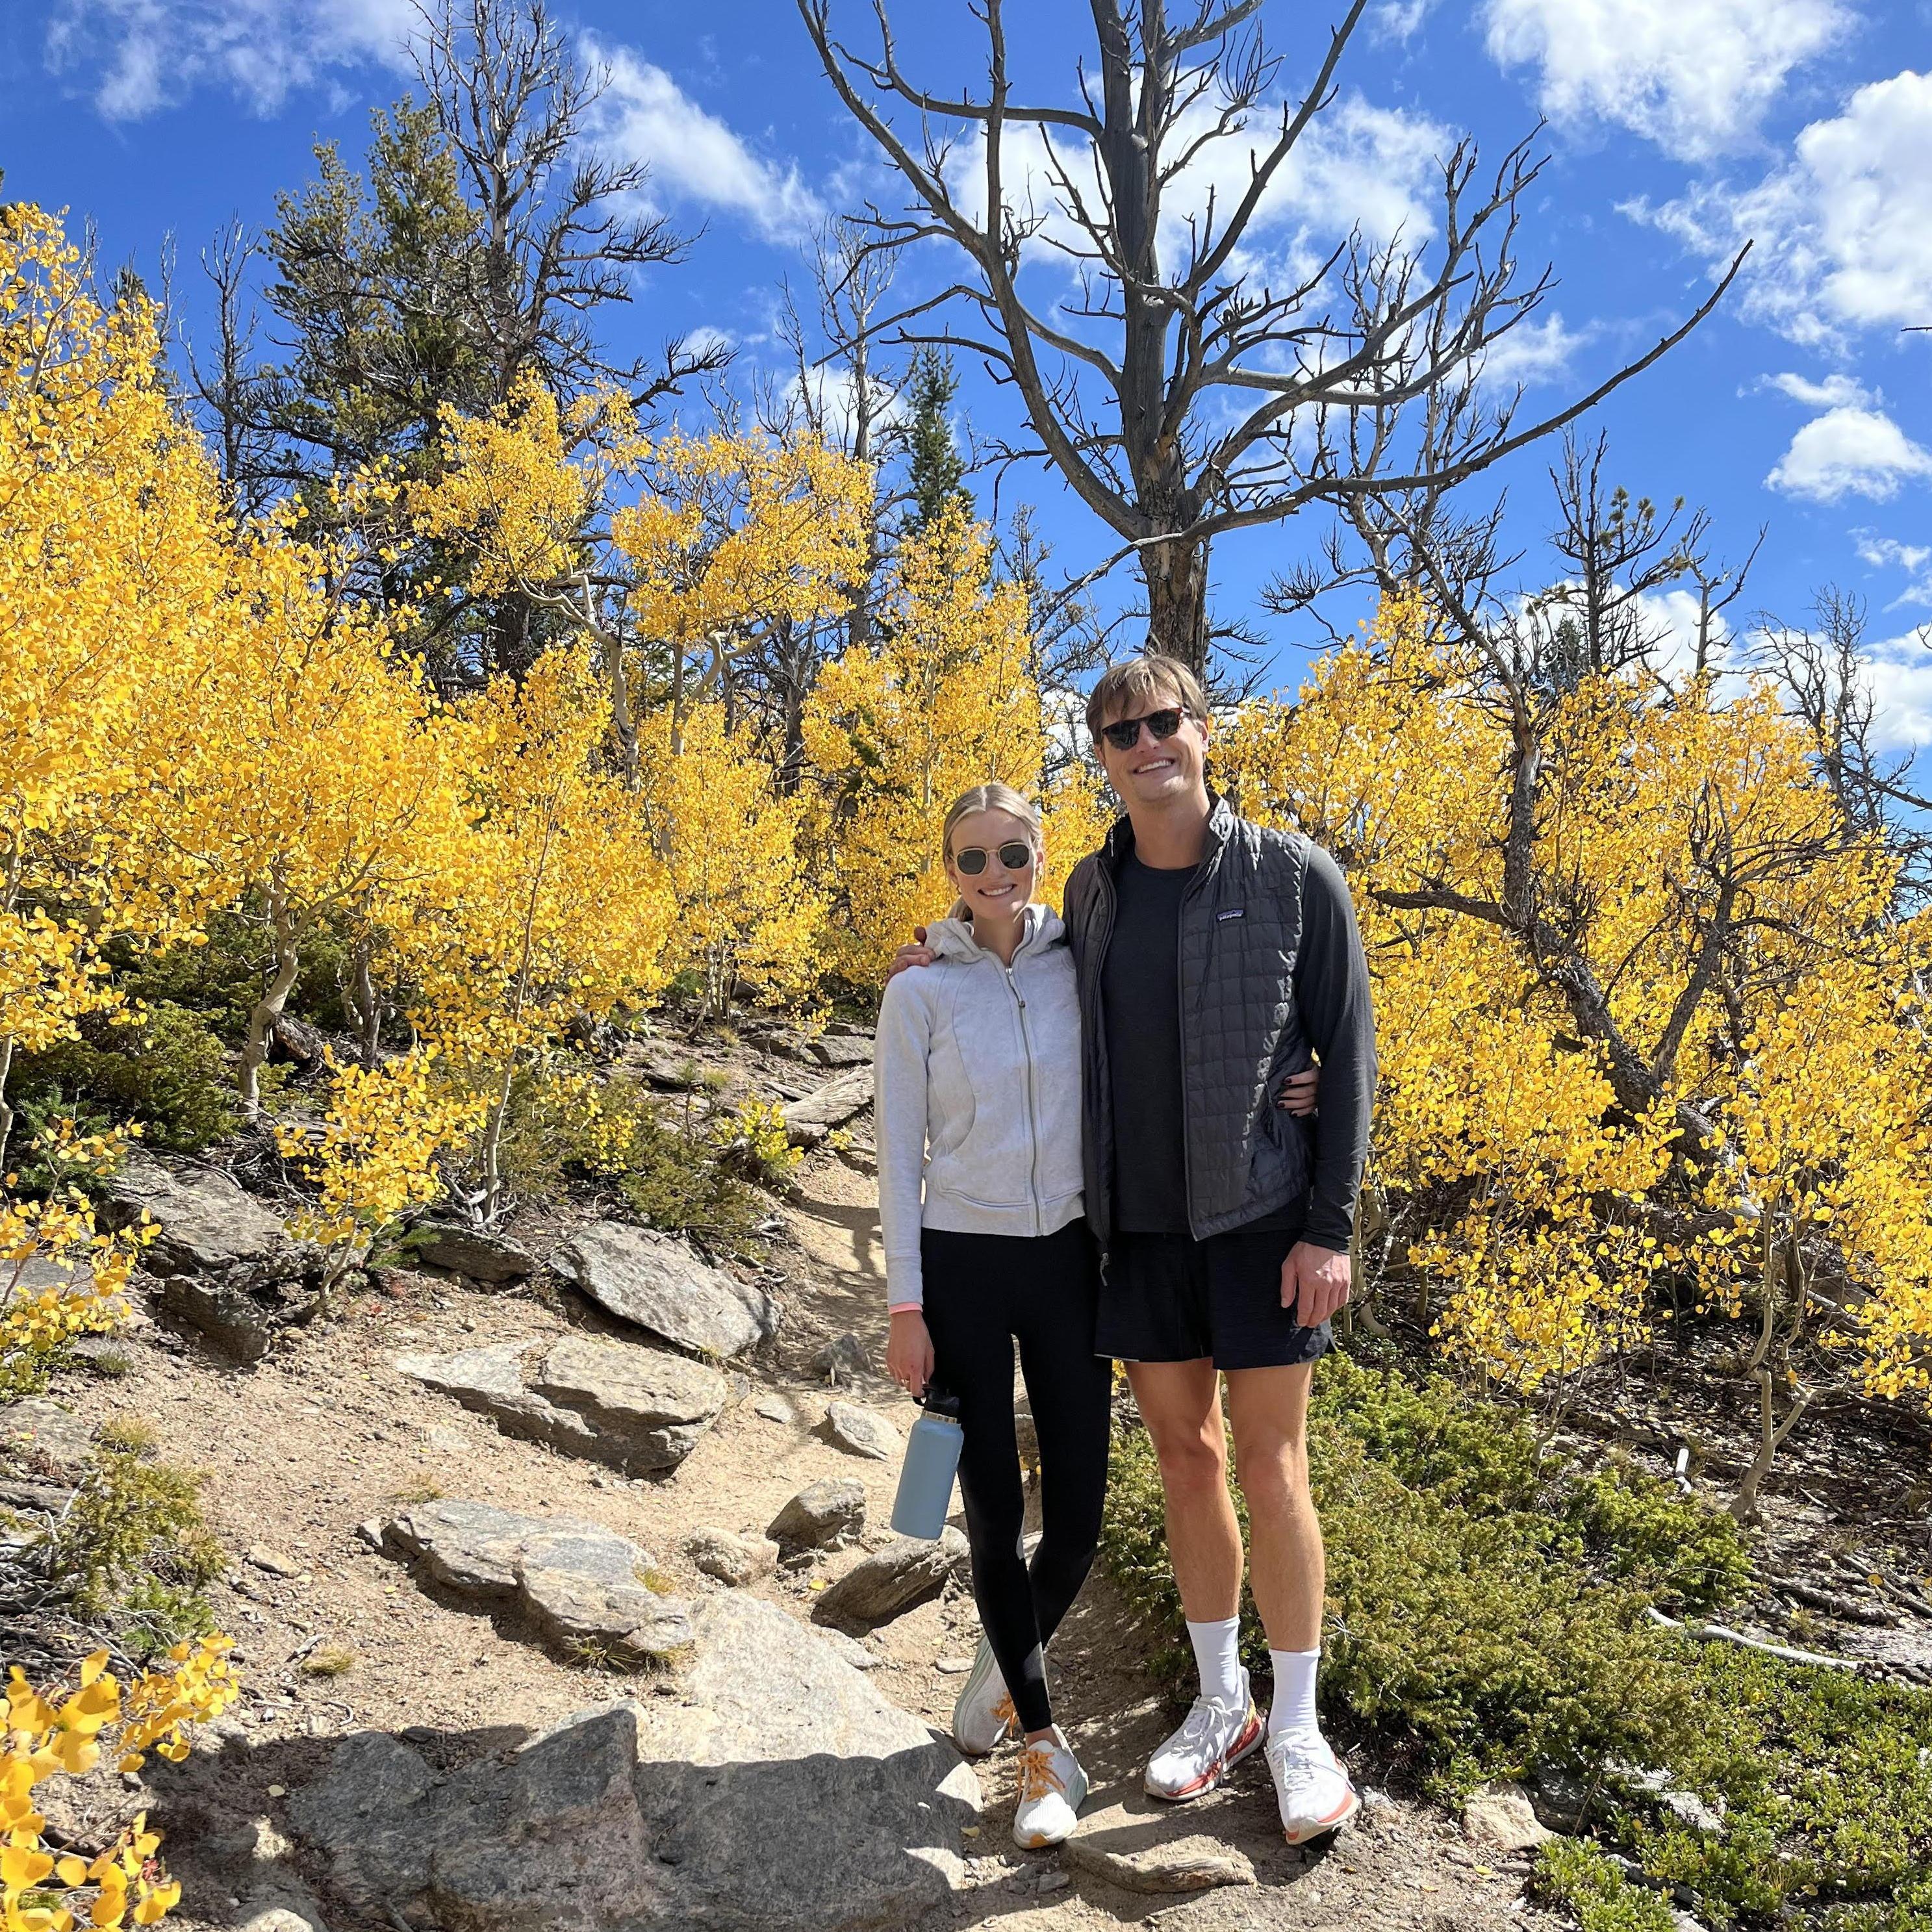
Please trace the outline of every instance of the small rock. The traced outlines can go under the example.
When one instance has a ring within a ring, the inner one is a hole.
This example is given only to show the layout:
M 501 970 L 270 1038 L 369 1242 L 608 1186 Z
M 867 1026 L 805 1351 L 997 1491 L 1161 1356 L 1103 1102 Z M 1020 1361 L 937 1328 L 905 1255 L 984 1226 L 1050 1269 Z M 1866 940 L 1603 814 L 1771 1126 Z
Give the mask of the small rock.
M 357 1524 L 355 1533 L 358 1538 L 373 1550 L 380 1551 L 383 1546 L 382 1523 L 380 1519 L 371 1517 Z
M 874 1412 L 848 1402 L 834 1401 L 829 1406 L 824 1422 L 827 1440 L 848 1452 L 871 1459 L 891 1462 L 902 1453 L 903 1442 L 895 1429 Z
M 1167 1813 L 1152 1814 L 1142 1802 L 1132 1800 L 1082 1817 L 1076 1834 L 1065 1846 L 1066 1858 L 1075 1868 L 1128 1890 L 1146 1894 L 1184 1894 L 1257 1882 L 1254 1866 L 1244 1852 L 1205 1833 L 1174 1837 Z
M 874 1055 L 874 1041 L 871 1036 L 825 1034 L 809 1042 L 805 1051 L 822 1066 L 837 1069 L 870 1065 Z
M 968 1543 L 959 1531 L 949 1526 L 937 1542 L 899 1537 L 862 1559 L 821 1594 L 813 1612 L 814 1620 L 869 1627 L 889 1621 L 938 1593 L 950 1580 L 964 1571 L 970 1559 Z
M 864 1488 L 855 1478 L 836 1478 L 815 1482 L 794 1495 L 767 1527 L 766 1534 L 785 1552 L 838 1547 L 856 1537 L 866 1521 L 866 1500 Z
M 245 1553 L 245 1559 L 251 1566 L 270 1575 L 284 1579 L 293 1579 L 301 1574 L 302 1566 L 288 1557 L 263 1544 L 257 1544 L 250 1546 Z
M 424 1223 L 411 1232 L 404 1244 L 422 1263 L 493 1287 L 526 1279 L 536 1270 L 536 1259 L 516 1243 L 496 1234 L 442 1223 Z
M 964 1674 L 970 1671 L 972 1660 L 969 1658 L 951 1658 L 938 1659 L 933 1667 L 941 1674 L 952 1675 Z
M 850 1383 L 872 1370 L 872 1364 L 868 1350 L 856 1335 L 848 1332 L 840 1335 L 820 1348 L 811 1359 L 812 1369 L 833 1384 Z
M 815 1146 L 824 1141 L 834 1130 L 872 1102 L 873 1076 L 869 1064 L 849 1068 L 801 1100 L 784 1104 L 782 1109 L 789 1139 L 794 1145 Z
M 327 1932 L 320 1919 L 279 1902 L 259 1909 L 244 1922 L 240 1932 Z
M 1500 1782 L 1483 1786 L 1466 1802 L 1462 1819 L 1466 1834 L 1474 1842 L 1502 1852 L 1526 1852 L 1548 1840 L 1553 1834 L 1538 1821 L 1527 1793 L 1516 1784 Z
M 788 1426 L 796 1423 L 796 1414 L 792 1406 L 783 1395 L 774 1390 L 760 1394 L 753 1402 L 754 1412 L 761 1418 L 779 1424 Z
M 684 1548 L 693 1565 L 702 1573 L 733 1587 L 740 1588 L 775 1571 L 778 1552 L 778 1544 L 768 1538 L 736 1534 L 717 1528 L 700 1528 L 686 1539 Z
M 438 1454 L 444 1455 L 458 1455 L 465 1453 L 470 1445 L 461 1433 L 445 1425 L 431 1425 L 424 1432 L 425 1447 Z

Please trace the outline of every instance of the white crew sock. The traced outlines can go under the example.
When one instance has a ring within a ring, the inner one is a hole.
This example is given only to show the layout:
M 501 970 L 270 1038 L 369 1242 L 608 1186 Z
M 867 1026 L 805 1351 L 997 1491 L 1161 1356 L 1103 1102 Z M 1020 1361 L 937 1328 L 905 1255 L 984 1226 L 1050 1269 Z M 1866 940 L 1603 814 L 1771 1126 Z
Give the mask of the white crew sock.
M 1232 1617 L 1220 1620 L 1186 1624 L 1196 1660 L 1203 1695 L 1228 1711 L 1244 1709 L 1246 1696 L 1243 1671 L 1239 1659 L 1239 1618 Z
M 1268 1728 L 1270 1737 L 1292 1730 L 1318 1734 L 1316 1700 L 1316 1675 L 1321 1654 L 1318 1648 L 1306 1651 L 1270 1651 L 1275 1684 Z

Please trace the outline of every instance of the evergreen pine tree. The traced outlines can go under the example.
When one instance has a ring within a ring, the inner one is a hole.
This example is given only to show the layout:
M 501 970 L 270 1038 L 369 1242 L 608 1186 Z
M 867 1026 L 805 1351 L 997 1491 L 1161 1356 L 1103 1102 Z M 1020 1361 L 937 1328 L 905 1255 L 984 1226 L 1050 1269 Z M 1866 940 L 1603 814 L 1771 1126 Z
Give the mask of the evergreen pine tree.
M 950 357 L 938 348 L 926 348 L 915 356 L 907 384 L 911 411 L 902 433 L 908 460 L 907 496 L 910 500 L 903 529 L 907 536 L 923 533 L 952 503 L 958 503 L 970 518 L 975 506 L 964 485 L 965 464 L 953 436 L 950 412 L 958 382 Z

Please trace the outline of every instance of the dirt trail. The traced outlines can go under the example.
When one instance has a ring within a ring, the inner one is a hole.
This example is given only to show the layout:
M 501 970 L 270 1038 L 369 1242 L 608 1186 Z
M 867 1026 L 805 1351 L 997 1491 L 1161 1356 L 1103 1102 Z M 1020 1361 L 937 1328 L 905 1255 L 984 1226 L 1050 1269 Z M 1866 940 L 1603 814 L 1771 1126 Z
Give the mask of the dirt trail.
M 692 1529 L 760 1530 L 800 1486 L 835 1474 L 865 1484 L 875 1527 L 888 1514 L 896 1466 L 842 1453 L 817 1433 L 829 1391 L 807 1364 L 827 1336 L 855 1331 L 882 1360 L 884 1327 L 872 1180 L 858 1164 L 821 1154 L 806 1165 L 773 1258 L 784 1274 L 785 1328 L 766 1360 L 734 1378 L 731 1402 L 674 1474 L 637 1480 L 519 1440 L 396 1372 L 392 1360 L 405 1348 L 453 1349 L 605 1324 L 583 1303 L 428 1284 L 411 1300 L 375 1298 L 250 1370 L 224 1364 L 195 1341 L 156 1331 L 130 1346 L 130 1374 L 90 1392 L 110 1410 L 145 1415 L 161 1427 L 170 1456 L 207 1469 L 208 1514 L 230 1548 L 290 1559 L 292 1576 L 242 1562 L 213 1593 L 220 1624 L 236 1637 L 247 1694 L 221 1727 L 238 1749 L 224 1750 L 219 1815 L 176 1820 L 172 1850 L 192 1886 L 197 1838 L 266 1820 L 257 1837 L 271 1843 L 281 1797 L 269 1788 L 300 1781 L 334 1737 L 367 1728 L 488 1736 L 530 1730 L 612 1696 L 653 1695 L 667 1681 L 566 1661 L 483 1614 L 434 1602 L 357 1534 L 357 1524 L 403 1500 L 440 1494 L 599 1522 L 638 1542 L 683 1592 L 716 1588 L 690 1568 L 682 1546 Z M 1138 1794 L 1141 1764 L 1176 1714 L 1150 1688 L 1143 1640 L 1096 1574 L 1054 1647 L 1059 1701 L 1094 1784 L 1089 1828 L 1113 1848 L 1205 1839 L 1245 1855 L 1258 1882 L 1181 1898 L 1129 1892 L 1060 1854 L 1021 1855 L 1006 1837 L 1012 1799 L 1010 1753 L 980 1767 L 988 1805 L 957 1926 L 1070 1928 L 1157 1922 L 1170 1932 L 1232 1932 L 1278 1924 L 1459 1932 L 1554 1924 L 1522 1900 L 1522 1862 L 1485 1867 L 1451 1820 L 1382 1798 L 1337 1843 L 1306 1856 L 1281 1844 L 1265 1768 L 1257 1756 L 1226 1790 L 1182 1811 L 1156 1810 Z M 951 1591 L 868 1637 L 884 1694 L 943 1730 L 978 1625 L 969 1596 Z M 753 1586 L 800 1618 L 855 1551 Z M 847 1391 L 907 1429 L 915 1411 L 881 1376 Z M 238 1916 L 203 1886 L 176 1921 L 187 1928 L 232 1925 Z M 355 1659 L 339 1676 L 304 1676 L 302 1654 L 338 1646 Z M 774 1421 L 753 1405 L 776 1390 L 796 1417 Z

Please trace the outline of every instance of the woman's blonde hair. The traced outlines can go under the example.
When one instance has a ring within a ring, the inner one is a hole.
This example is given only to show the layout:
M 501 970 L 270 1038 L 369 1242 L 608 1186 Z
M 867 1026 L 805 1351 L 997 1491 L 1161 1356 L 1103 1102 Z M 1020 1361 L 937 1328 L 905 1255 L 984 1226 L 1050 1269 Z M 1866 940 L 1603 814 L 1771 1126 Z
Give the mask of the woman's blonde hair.
M 995 781 L 972 787 L 958 796 L 948 810 L 942 829 L 942 856 L 948 862 L 952 858 L 952 836 L 958 823 L 965 817 L 984 811 L 1000 811 L 1020 820 L 1027 826 L 1036 862 L 1043 854 L 1041 814 L 1037 806 L 1013 788 Z M 970 912 L 962 898 L 956 898 L 946 916 L 951 919 L 970 919 Z

